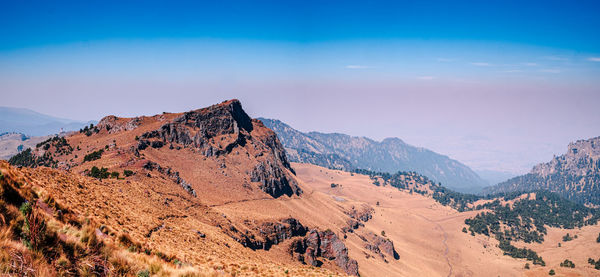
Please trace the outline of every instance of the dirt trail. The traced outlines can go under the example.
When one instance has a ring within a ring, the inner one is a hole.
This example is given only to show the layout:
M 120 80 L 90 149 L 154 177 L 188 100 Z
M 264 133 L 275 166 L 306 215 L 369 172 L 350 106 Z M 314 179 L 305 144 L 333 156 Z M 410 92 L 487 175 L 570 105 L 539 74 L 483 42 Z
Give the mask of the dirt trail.
M 453 271 L 453 267 L 450 261 L 448 256 L 449 252 L 449 248 L 447 242 L 448 235 L 444 228 L 443 229 L 442 225 L 437 222 L 430 219 L 422 215 L 418 214 L 412 214 L 419 217 L 431 223 L 435 224 L 438 229 L 443 232 L 443 240 L 442 242 L 445 248 L 444 253 L 444 257 L 448 265 L 449 269 L 449 271 L 447 277 L 453 276 L 452 275 Z

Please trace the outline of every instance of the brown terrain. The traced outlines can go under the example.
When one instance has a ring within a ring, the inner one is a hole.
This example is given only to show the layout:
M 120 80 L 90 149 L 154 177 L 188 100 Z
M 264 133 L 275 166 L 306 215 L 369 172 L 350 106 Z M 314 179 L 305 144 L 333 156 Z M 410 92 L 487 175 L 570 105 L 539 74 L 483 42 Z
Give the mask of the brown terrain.
M 523 269 L 526 261 L 503 255 L 496 240 L 485 236 L 463 233 L 464 220 L 479 212 L 460 212 L 440 204 L 430 197 L 388 186 L 375 186 L 369 176 L 297 163 L 290 164 L 276 135 L 259 121 L 250 119 L 237 100 L 230 100 L 207 108 L 183 113 L 131 118 L 104 117 L 95 128 L 65 136 L 67 145 L 54 142 L 33 151 L 36 157 L 45 157 L 54 168 L 39 166 L 17 168 L 1 162 L 4 197 L 9 200 L 14 189 L 23 195 L 20 199 L 36 202 L 35 208 L 51 223 L 47 225 L 58 234 L 58 243 L 81 240 L 84 229 L 93 230 L 101 242 L 129 264 L 130 271 L 117 273 L 112 258 L 107 258 L 109 275 L 131 275 L 150 267 L 150 274 L 198 276 L 321 276 L 348 275 L 375 276 L 547 276 L 551 267 L 560 276 L 599 276 L 600 272 L 587 263 L 588 257 L 600 258 L 600 243 L 596 243 L 600 225 L 589 226 L 567 231 L 578 238 L 556 247 L 567 230 L 550 228 L 544 244 L 526 244 L 544 258 L 546 266 L 531 265 L 531 270 Z M 17 238 L 5 235 L 0 250 L 6 253 L 27 252 Z M 1 222 L 6 230 L 14 229 L 18 221 L 17 208 L 8 208 Z M 49 275 L 59 275 L 61 266 L 54 258 L 41 267 Z M 81 272 L 84 258 L 72 258 L 70 272 Z M 91 177 L 92 167 L 106 168 L 107 177 Z M 574 269 L 558 267 L 566 257 L 577 265 Z M 73 220 L 58 220 L 57 214 L 71 216 Z M 4 264 L 2 273 L 16 269 Z

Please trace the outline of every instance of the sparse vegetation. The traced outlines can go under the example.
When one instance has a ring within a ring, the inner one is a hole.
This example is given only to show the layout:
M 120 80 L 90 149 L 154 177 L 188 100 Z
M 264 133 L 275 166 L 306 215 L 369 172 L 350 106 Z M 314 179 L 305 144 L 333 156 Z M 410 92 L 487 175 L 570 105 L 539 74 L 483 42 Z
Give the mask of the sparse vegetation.
M 54 167 L 58 166 L 58 161 L 54 160 L 52 156 L 49 152 L 45 152 L 42 156 L 37 156 L 33 154 L 31 148 L 30 148 L 17 154 L 9 159 L 9 163 L 14 166 L 35 167 L 41 166 Z
M 485 207 L 493 212 L 483 212 L 470 219 L 464 220 L 470 229 L 476 233 L 489 236 L 492 234 L 500 234 L 505 238 L 515 240 L 521 240 L 528 243 L 533 242 L 541 243 L 544 239 L 544 235 L 547 233 L 546 226 L 570 229 L 597 224 L 600 214 L 597 209 L 589 208 L 563 198 L 556 194 L 543 191 L 538 191 L 534 200 L 527 197 L 521 199 L 517 199 L 510 205 L 502 205 L 498 200 Z M 565 241 L 572 239 L 569 235 L 562 238 Z
M 560 266 L 563 267 L 571 268 L 575 268 L 575 264 L 571 261 L 567 259 L 564 260 L 564 261 L 560 263 Z
M 507 255 L 514 258 L 523 258 L 533 262 L 534 265 L 538 265 L 545 266 L 545 261 L 534 251 L 530 249 L 526 248 L 518 248 L 510 244 L 510 241 L 505 240 L 499 237 L 499 243 L 498 247 L 504 251 L 504 255 Z
M 592 259 L 594 258 L 588 258 L 588 263 L 593 266 L 596 270 L 600 270 L 600 258 L 597 260 Z
M 89 154 L 85 155 L 83 160 L 84 162 L 97 160 L 100 159 L 104 151 L 105 150 L 102 149 L 95 151 Z
M 89 170 L 88 176 L 99 179 L 104 179 L 109 178 L 110 174 L 108 171 L 108 169 L 103 167 L 101 168 L 99 168 L 95 166 L 93 166 L 90 171 Z
M 573 236 L 572 238 L 568 232 L 566 235 L 562 237 L 562 241 L 565 242 L 573 240 Z
M 123 174 L 125 177 L 129 177 L 133 175 L 134 173 L 133 171 L 129 170 L 125 170 L 124 169 Z

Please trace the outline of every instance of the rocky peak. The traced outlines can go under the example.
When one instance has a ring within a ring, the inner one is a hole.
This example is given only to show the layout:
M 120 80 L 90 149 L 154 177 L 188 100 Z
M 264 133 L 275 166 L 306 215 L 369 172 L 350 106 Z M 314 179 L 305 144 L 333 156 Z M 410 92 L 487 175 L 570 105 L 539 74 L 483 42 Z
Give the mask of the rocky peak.
M 260 189 L 274 197 L 278 197 L 285 194 L 289 196 L 301 194 L 301 190 L 290 173 L 295 174 L 286 157 L 284 149 L 275 133 L 263 125 L 260 121 L 251 119 L 242 108 L 241 102 L 234 99 L 205 108 L 187 112 L 167 121 L 159 128 L 142 134 L 138 143 L 137 150 L 144 150 L 149 146 L 159 149 L 165 145 L 188 148 L 207 157 L 215 157 L 226 156 L 236 149 L 245 148 L 249 156 L 254 155 L 254 164 L 249 173 L 251 181 L 259 183 Z
M 249 133 L 253 130 L 252 120 L 244 111 L 241 104 L 238 99 L 233 99 L 205 108 L 187 112 L 174 120 L 174 123 L 182 123 L 188 126 L 198 128 L 201 133 L 207 138 L 211 138 L 219 135 L 228 134 L 238 134 L 242 130 Z
M 533 168 L 532 173 L 539 175 L 544 177 L 558 172 L 562 172 L 570 174 L 583 175 L 587 174 L 589 169 L 600 159 L 600 137 L 596 137 L 590 139 L 573 142 L 568 145 L 568 150 L 566 154 L 559 156 L 553 158 L 550 162 L 537 165 Z

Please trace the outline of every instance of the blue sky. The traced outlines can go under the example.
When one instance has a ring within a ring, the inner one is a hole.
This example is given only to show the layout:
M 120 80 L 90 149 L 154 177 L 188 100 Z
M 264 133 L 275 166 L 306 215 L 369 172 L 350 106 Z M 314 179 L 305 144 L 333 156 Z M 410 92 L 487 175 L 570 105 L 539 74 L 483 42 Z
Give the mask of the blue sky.
M 427 147 L 462 161 L 474 168 L 521 172 L 564 151 L 568 142 L 599 135 L 600 71 L 600 3 L 596 1 L 209 1 L 1 1 L 0 10 L 0 105 L 22 107 L 57 116 L 84 120 L 97 119 L 108 114 L 127 116 L 194 109 L 230 98 L 240 98 L 250 115 L 278 118 L 301 130 L 314 130 L 362 135 L 378 139 L 397 136 L 414 145 Z

